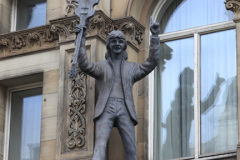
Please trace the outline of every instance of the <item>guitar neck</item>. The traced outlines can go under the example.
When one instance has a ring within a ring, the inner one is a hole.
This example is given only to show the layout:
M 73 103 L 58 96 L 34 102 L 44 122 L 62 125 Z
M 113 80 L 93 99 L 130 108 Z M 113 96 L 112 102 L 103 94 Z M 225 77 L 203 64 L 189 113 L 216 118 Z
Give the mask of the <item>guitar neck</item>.
M 75 65 L 77 64 L 78 52 L 80 48 L 81 43 L 83 34 L 83 30 L 81 30 L 78 34 L 76 40 L 75 45 L 76 43 L 75 50 L 72 64 Z M 81 15 L 80 20 L 80 25 L 82 29 L 83 29 L 83 28 L 86 24 L 86 15 L 82 14 L 84 15 Z

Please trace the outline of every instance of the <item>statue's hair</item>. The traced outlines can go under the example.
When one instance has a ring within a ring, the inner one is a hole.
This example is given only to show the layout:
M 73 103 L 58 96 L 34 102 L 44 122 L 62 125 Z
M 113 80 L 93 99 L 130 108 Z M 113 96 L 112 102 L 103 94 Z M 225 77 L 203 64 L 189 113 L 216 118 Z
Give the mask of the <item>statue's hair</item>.
M 128 55 L 126 51 L 127 47 L 126 37 L 125 36 L 123 32 L 119 30 L 115 30 L 111 32 L 110 32 L 107 38 L 107 44 L 106 48 L 107 46 L 107 51 L 105 55 L 105 58 L 106 60 L 110 58 L 111 56 L 111 52 L 109 44 L 110 46 L 110 40 L 115 38 L 117 37 L 123 39 L 124 39 L 125 47 L 124 45 L 123 54 L 122 53 L 124 60 L 127 60 L 128 59 Z

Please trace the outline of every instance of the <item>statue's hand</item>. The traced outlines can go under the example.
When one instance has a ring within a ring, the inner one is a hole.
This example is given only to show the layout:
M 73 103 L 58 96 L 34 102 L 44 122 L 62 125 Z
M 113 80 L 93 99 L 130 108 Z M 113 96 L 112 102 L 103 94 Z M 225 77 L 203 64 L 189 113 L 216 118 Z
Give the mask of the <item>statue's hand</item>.
M 225 80 L 224 78 L 219 77 L 219 73 L 217 73 L 216 84 L 216 85 L 220 86 Z
M 83 31 L 83 35 L 81 36 L 85 38 L 87 34 L 88 30 L 86 26 L 83 26 L 83 27 L 79 25 L 78 24 L 75 28 L 75 34 L 78 35 L 81 31 L 82 29 Z
M 155 36 L 159 35 L 160 31 L 160 27 L 159 23 L 155 22 L 152 22 L 152 15 L 150 18 L 150 30 L 153 36 L 154 34 Z

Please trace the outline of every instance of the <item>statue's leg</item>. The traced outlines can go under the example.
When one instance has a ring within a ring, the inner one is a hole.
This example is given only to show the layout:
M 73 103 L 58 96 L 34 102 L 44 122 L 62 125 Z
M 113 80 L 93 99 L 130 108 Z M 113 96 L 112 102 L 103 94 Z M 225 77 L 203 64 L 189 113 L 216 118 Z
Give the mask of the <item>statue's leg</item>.
M 118 110 L 117 115 L 117 124 L 116 122 L 117 127 L 122 139 L 126 154 L 126 156 L 125 160 L 137 160 L 137 152 L 135 142 L 135 135 L 134 124 L 127 109 L 124 100 L 123 102 L 119 102 L 117 105 Z
M 105 153 L 107 142 L 109 138 L 109 136 L 113 127 L 113 125 L 116 115 L 116 111 L 115 102 L 114 100 L 112 101 L 108 101 L 108 102 L 103 112 L 100 117 L 96 120 L 95 121 L 95 142 L 94 155 L 92 160 L 105 160 Z

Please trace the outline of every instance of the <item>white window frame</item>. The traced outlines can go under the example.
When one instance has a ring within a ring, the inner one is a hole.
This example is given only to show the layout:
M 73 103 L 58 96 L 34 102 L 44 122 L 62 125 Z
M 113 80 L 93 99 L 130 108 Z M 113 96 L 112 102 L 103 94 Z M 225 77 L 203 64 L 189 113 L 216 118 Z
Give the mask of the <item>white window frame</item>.
M 18 0 L 12 0 L 12 4 L 11 17 L 11 32 L 16 31 L 17 16 L 17 10 Z
M 230 29 L 234 29 L 237 27 L 233 21 L 225 21 L 227 22 L 222 22 L 214 24 L 203 26 L 172 32 L 159 35 L 161 43 L 174 40 L 192 37 L 194 38 L 194 96 L 194 102 L 194 126 L 195 124 L 194 131 L 195 151 L 194 158 L 190 157 L 179 158 L 174 160 L 187 160 L 191 159 L 198 160 L 217 159 L 222 158 L 232 157 L 237 155 L 237 150 L 227 151 L 225 152 L 206 155 L 200 155 L 200 144 L 201 146 L 200 137 L 200 99 L 200 36 L 206 34 Z M 154 95 L 154 88 L 155 84 L 154 79 L 154 70 L 149 76 L 149 113 L 148 115 L 149 119 L 148 138 L 149 146 L 148 150 L 149 156 L 149 160 L 153 160 L 154 150 Z M 159 1 L 152 15 L 154 21 L 156 21 L 159 13 L 166 1 L 166 0 L 162 1 Z M 237 149 L 237 143 L 236 146 Z
M 12 32 L 16 31 L 17 23 L 17 18 L 18 6 L 17 8 L 18 4 L 18 0 L 12 0 L 12 4 L 11 17 L 11 32 Z M 47 3 L 47 0 L 46 1 Z
M 14 92 L 26 90 L 31 89 L 42 87 L 43 87 L 43 83 L 41 82 L 36 82 L 38 83 L 33 83 L 25 85 L 18 86 L 9 88 L 7 90 L 6 107 L 5 116 L 5 121 L 4 138 L 4 143 L 3 156 L 3 160 L 8 160 L 9 153 L 9 149 L 10 133 L 11 110 L 11 105 L 12 93 Z

